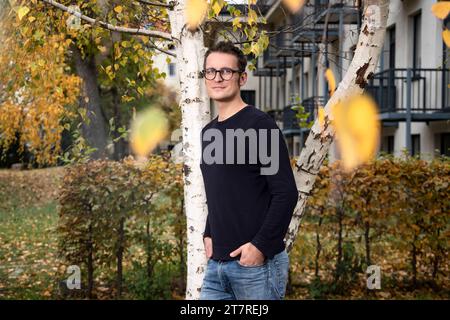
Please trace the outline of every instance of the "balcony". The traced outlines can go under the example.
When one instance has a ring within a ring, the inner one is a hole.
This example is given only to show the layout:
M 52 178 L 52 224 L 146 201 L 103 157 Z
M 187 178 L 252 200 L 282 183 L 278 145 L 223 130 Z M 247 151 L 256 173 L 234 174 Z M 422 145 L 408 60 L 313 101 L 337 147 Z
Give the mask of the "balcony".
M 317 18 L 320 13 L 314 5 L 307 4 L 298 13 L 294 14 L 293 19 L 293 26 L 296 31 L 295 32 L 292 37 L 292 44 L 313 43 L 320 43 L 322 39 L 325 27 L 325 21 L 319 21 Z M 333 24 L 329 23 L 327 33 L 327 41 L 333 41 L 338 39 L 339 32 L 337 24 Z
M 293 105 L 292 104 L 287 106 L 283 110 L 282 114 L 283 132 L 285 134 L 295 134 L 300 133 L 300 130 L 305 131 L 310 130 L 306 128 L 300 128 L 298 120 L 296 116 L 297 111 L 292 109 Z M 307 118 L 307 122 L 314 121 L 317 110 L 319 106 L 323 106 L 325 101 L 324 97 L 318 96 L 314 96 L 316 97 L 311 97 L 302 101 L 302 105 L 307 113 L 309 113 L 309 117 Z
M 325 26 L 327 26 L 326 39 L 328 43 L 339 39 L 340 24 L 360 24 L 361 20 L 361 16 L 360 1 L 346 0 L 315 0 L 307 4 L 297 13 L 293 17 L 293 25 L 297 31 L 292 38 L 293 43 L 320 43 L 324 34 Z
M 374 74 L 365 90 L 375 99 L 379 109 L 381 120 L 388 121 L 404 121 L 409 113 L 411 114 L 411 121 L 429 121 L 450 119 L 450 89 L 447 84 L 450 83 L 450 69 L 390 69 Z
M 276 31 L 278 32 L 275 37 L 275 44 L 276 48 L 275 55 L 277 57 L 286 57 L 291 58 L 297 51 L 300 47 L 298 44 L 293 44 L 292 41 L 292 35 L 293 33 L 291 31 L 287 32 L 283 32 L 284 27 L 280 28 Z
M 313 96 L 302 101 L 302 104 L 305 110 L 305 112 L 307 112 L 311 115 L 307 118 L 307 122 L 314 121 L 318 110 L 319 106 L 324 107 L 326 102 L 326 98 L 322 96 Z
M 328 23 L 333 24 L 338 24 L 341 18 L 344 24 L 355 24 L 360 23 L 361 19 L 361 1 L 356 0 L 319 0 L 314 3 L 316 23 L 325 23 L 328 13 Z

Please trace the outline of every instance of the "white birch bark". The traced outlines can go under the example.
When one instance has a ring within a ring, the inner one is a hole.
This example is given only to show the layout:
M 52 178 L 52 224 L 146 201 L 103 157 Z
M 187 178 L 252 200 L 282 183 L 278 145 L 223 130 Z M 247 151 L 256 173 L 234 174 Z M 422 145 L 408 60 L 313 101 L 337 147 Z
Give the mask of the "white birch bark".
M 206 50 L 204 46 L 203 34 L 200 30 L 194 33 L 190 32 L 185 26 L 186 21 L 184 14 L 185 0 L 179 0 L 173 11 L 169 11 L 169 16 L 172 36 L 174 39 L 180 83 L 180 105 L 182 113 L 182 136 L 183 154 L 185 211 L 187 222 L 187 278 L 186 299 L 198 299 L 203 279 L 206 260 L 203 243 L 203 233 L 206 221 L 207 209 L 203 178 L 200 170 L 201 144 L 200 136 L 201 130 L 210 120 L 209 98 L 207 96 L 204 80 L 200 78 L 199 73 L 203 68 L 203 61 Z
M 299 200 L 295 209 L 287 234 L 285 238 L 287 250 L 291 250 L 297 234 L 304 211 L 306 202 L 313 186 L 320 168 L 332 142 L 334 137 L 334 131 L 330 124 L 331 114 L 331 107 L 337 103 L 351 96 L 361 94 L 363 91 L 368 79 L 373 73 L 377 65 L 383 44 L 385 33 L 388 14 L 389 0 L 367 0 L 364 5 L 364 13 L 362 26 L 353 60 L 343 79 L 339 84 L 337 90 L 327 103 L 325 107 L 325 123 L 322 129 L 317 119 L 312 127 L 308 138 L 297 162 L 294 174 L 299 192 Z

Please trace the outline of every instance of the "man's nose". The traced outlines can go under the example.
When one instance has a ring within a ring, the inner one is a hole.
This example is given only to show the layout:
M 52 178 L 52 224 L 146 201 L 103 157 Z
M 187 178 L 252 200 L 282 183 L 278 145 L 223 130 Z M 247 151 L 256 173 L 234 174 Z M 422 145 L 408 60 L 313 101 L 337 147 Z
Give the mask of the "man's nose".
M 214 82 L 220 82 L 224 81 L 220 73 L 217 73 L 214 80 L 216 81 Z

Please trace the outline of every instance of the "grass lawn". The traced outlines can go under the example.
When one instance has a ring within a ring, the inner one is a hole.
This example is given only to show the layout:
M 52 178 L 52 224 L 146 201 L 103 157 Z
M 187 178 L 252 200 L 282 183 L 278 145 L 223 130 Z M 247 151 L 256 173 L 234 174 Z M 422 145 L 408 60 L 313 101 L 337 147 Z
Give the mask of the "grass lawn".
M 51 298 L 59 265 L 57 258 L 57 237 L 55 231 L 57 220 L 56 202 L 50 202 L 42 206 L 34 207 L 17 208 L 10 211 L 0 210 L 0 253 L 0 299 L 40 299 Z
M 55 294 L 54 289 L 57 283 L 55 275 L 60 267 L 57 257 L 57 240 L 56 229 L 58 217 L 57 210 L 57 201 L 56 197 L 63 172 L 63 168 L 50 168 L 45 169 L 17 171 L 7 170 L 0 170 L 0 270 L 0 299 L 49 299 Z

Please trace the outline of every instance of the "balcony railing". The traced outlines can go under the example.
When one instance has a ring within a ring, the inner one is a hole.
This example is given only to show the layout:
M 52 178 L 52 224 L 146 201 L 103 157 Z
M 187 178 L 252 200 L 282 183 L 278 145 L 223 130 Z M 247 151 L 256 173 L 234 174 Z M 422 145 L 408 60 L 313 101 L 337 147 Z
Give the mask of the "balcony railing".
M 316 96 L 312 97 L 306 99 L 302 101 L 301 105 L 304 107 L 305 111 L 309 113 L 307 120 L 308 123 L 314 120 L 317 113 L 318 106 L 324 106 L 325 98 L 320 96 Z M 292 109 L 293 105 L 287 105 L 283 110 L 282 121 L 283 119 L 283 130 L 298 130 L 300 129 L 297 117 L 296 116 L 297 111 Z
M 374 98 L 378 105 L 380 113 L 393 112 L 401 113 L 408 111 L 408 106 L 412 113 L 423 113 L 450 112 L 450 90 L 448 86 L 450 78 L 450 69 L 390 69 L 374 74 L 365 90 Z
M 277 122 L 281 122 L 282 120 L 282 110 L 271 109 L 273 110 L 268 110 L 266 113 L 270 116 Z
M 326 101 L 325 97 L 321 96 L 313 96 L 302 101 L 302 106 L 304 107 L 305 111 L 309 113 L 309 117 L 307 119 L 308 122 L 313 121 L 315 119 L 319 106 L 324 107 Z

